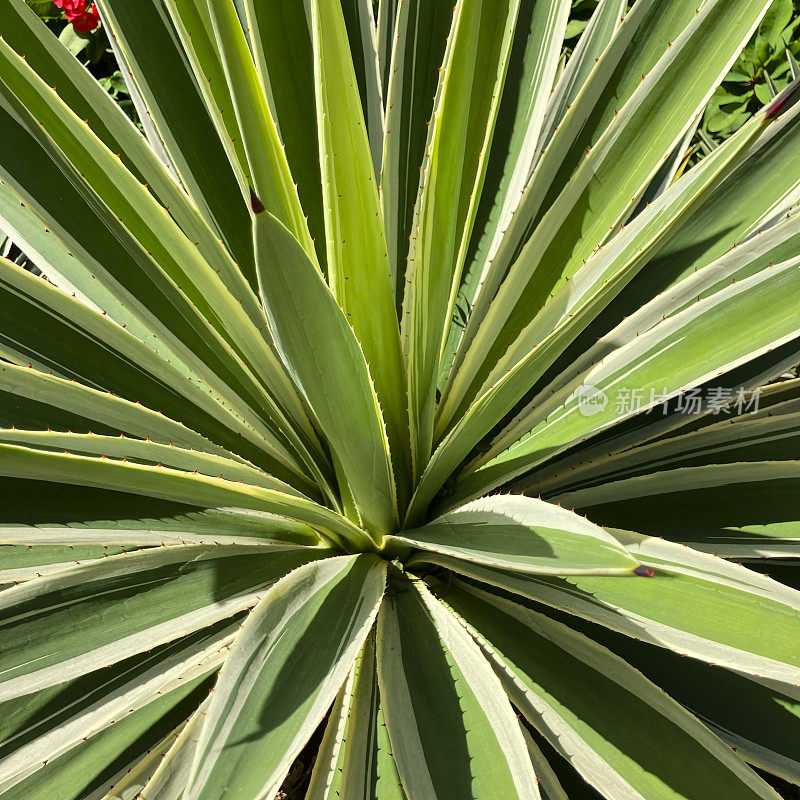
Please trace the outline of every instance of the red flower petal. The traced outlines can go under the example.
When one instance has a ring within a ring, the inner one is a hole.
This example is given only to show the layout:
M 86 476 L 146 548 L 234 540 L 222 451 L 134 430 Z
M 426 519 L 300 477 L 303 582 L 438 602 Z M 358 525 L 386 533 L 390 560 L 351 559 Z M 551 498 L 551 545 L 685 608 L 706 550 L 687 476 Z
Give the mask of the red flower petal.
M 81 33 L 91 32 L 97 28 L 100 20 L 96 6 L 92 6 L 91 8 L 72 20 L 72 25 L 76 32 Z
M 63 7 L 66 18 L 70 21 L 74 20 L 76 18 L 80 17 L 86 13 L 86 0 L 63 0 Z

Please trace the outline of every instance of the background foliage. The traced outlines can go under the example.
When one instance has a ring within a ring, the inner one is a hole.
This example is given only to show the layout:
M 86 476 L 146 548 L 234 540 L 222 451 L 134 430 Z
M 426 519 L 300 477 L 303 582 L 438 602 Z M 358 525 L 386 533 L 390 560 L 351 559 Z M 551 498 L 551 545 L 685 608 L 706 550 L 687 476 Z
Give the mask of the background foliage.
M 137 120 L 135 108 L 126 87 L 124 79 L 111 50 L 107 35 L 102 25 L 91 31 L 84 33 L 77 32 L 67 20 L 63 9 L 57 7 L 52 0 L 26 0 L 27 3 L 58 37 L 66 47 L 79 59 L 133 120 Z

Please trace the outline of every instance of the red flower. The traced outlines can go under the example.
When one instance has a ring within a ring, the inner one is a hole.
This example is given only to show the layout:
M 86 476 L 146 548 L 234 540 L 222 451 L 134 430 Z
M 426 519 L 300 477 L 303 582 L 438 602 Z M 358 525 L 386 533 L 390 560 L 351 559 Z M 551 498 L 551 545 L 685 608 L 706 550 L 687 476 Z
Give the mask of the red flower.
M 81 33 L 91 32 L 97 28 L 100 20 L 96 5 L 92 5 L 89 9 L 85 11 L 78 16 L 71 18 L 72 25 L 76 32 Z
M 88 10 L 86 7 L 86 0 L 53 0 L 54 4 L 59 8 L 63 9 L 67 20 L 71 22 L 76 32 L 83 33 L 89 32 L 95 30 L 98 26 L 100 20 L 98 10 L 94 4 Z

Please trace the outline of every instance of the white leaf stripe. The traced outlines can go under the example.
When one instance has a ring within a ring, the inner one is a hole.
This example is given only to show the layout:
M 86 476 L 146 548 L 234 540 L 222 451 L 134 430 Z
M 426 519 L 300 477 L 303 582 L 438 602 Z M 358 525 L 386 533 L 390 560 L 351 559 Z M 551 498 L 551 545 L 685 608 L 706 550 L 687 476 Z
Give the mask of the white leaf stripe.
M 286 549 L 303 544 L 303 542 L 250 535 L 233 535 L 222 532 L 217 534 L 203 527 L 199 531 L 191 527 L 192 519 L 188 518 L 183 529 L 180 525 L 159 529 L 158 520 L 152 520 L 152 525 L 127 529 L 123 526 L 115 527 L 79 527 L 66 524 L 61 526 L 0 524 L 0 545 L 22 545 L 31 547 L 52 545 L 71 546 L 85 545 L 147 547 L 157 546 L 206 545 L 235 545 L 262 548 Z M 294 529 L 291 522 L 272 515 L 253 512 L 254 522 L 272 526 L 278 523 L 290 534 Z M 243 509 L 214 509 L 221 512 L 230 511 L 232 524 L 239 518 L 248 516 Z M 315 541 L 309 537 L 306 541 L 308 546 L 315 546 Z M 275 532 L 273 528 L 266 531 L 271 534 Z
M 344 685 L 340 690 L 335 700 L 315 762 L 313 771 L 306 796 L 306 800 L 327 800 L 333 797 L 332 789 L 341 760 L 342 749 L 345 745 L 348 723 L 352 705 L 355 668 L 350 672 Z
M 164 754 L 162 762 L 141 790 L 140 794 L 141 800 L 181 800 L 190 772 L 192 762 L 207 711 L 210 698 L 206 698 L 175 737 L 170 748 Z M 102 800 L 118 800 L 115 794 L 112 793 Z

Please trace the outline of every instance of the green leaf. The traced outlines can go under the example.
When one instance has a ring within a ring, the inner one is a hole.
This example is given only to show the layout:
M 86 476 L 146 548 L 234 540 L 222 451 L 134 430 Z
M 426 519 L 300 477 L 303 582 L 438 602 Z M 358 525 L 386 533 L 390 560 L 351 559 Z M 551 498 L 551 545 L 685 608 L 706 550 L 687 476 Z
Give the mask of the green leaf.
M 796 784 L 800 779 L 800 761 L 796 743 L 800 740 L 800 699 L 795 691 L 768 681 L 756 681 L 733 672 L 667 653 L 636 641 L 604 631 L 599 639 L 632 666 L 640 670 L 673 698 L 684 705 L 749 763 Z M 729 702 L 733 696 L 737 702 Z
M 247 274 L 252 275 L 252 252 L 249 246 L 247 209 L 241 188 L 213 122 L 209 117 L 188 60 L 178 45 L 178 39 L 165 9 L 155 0 L 139 3 L 135 9 L 121 0 L 99 0 L 98 4 L 108 32 L 133 75 L 127 76 L 146 102 L 146 112 L 139 115 L 154 126 L 168 153 L 182 184 L 211 225 L 219 230 Z M 166 73 L 171 80 L 163 80 Z
M 72 25 L 67 25 L 62 31 L 58 38 L 61 43 L 73 56 L 77 57 L 87 46 L 89 40 L 87 36 L 76 32 Z
M 481 193 L 519 8 L 519 0 L 505 0 L 488 6 L 474 0 L 464 0 L 457 5 L 439 85 L 426 153 L 416 223 L 413 230 L 402 322 L 403 347 L 407 353 L 412 459 L 416 476 L 422 473 L 431 455 L 439 362 L 454 300 L 466 256 L 466 250 Z
M 800 593 L 747 569 L 673 543 L 614 530 L 616 536 L 642 564 L 656 572 L 652 578 L 574 576 L 566 578 L 519 575 L 437 555 L 435 563 L 481 581 L 610 628 L 621 633 L 684 655 L 791 686 L 800 675 L 800 656 L 795 645 L 800 617 L 797 613 Z
M 679 429 L 670 438 L 632 446 L 616 443 L 604 453 L 584 453 L 578 458 L 567 458 L 531 477 L 541 492 L 550 496 L 567 491 L 579 490 L 602 483 L 682 467 L 729 463 L 737 461 L 790 460 L 796 450 L 795 439 L 800 421 L 793 399 L 779 404 L 779 408 L 770 410 L 769 395 L 758 391 L 750 393 L 731 394 L 731 405 L 714 415 L 712 411 L 699 421 L 707 423 L 696 429 L 692 426 L 693 419 L 687 420 L 686 430 Z
M 385 586 L 386 564 L 373 556 L 363 555 L 328 559 L 296 569 L 269 591 L 247 620 L 224 665 L 207 710 L 192 771 L 186 790 L 187 800 L 221 798 L 233 791 L 243 797 L 256 797 L 279 785 L 284 774 L 323 718 L 348 674 L 376 616 Z M 257 771 L 247 767 L 256 758 L 260 766 Z
M 604 248 L 599 249 L 569 284 L 563 288 L 520 334 L 492 371 L 476 401 L 467 408 L 466 362 L 445 393 L 439 408 L 438 431 L 444 433 L 452 426 L 433 455 L 427 471 L 420 480 L 407 517 L 416 522 L 447 477 L 470 452 L 480 440 L 496 427 L 564 351 L 598 310 L 605 307 L 646 264 L 648 257 L 671 232 L 681 225 L 702 198 L 713 191 L 722 177 L 732 169 L 750 142 L 763 131 L 763 121 L 754 119 L 751 126 L 667 190 Z M 515 419 L 473 468 L 492 458 L 533 427 L 523 409 L 520 421 Z M 537 398 L 531 403 L 536 414 L 542 403 Z M 551 391 L 544 395 L 550 400 Z
M 800 107 L 794 105 L 773 122 L 746 158 L 696 211 L 674 237 L 670 239 L 651 262 L 648 270 L 640 276 L 635 287 L 637 293 L 631 304 L 642 303 L 711 263 L 766 225 L 769 219 L 782 210 L 784 215 L 792 203 L 792 193 L 796 191 L 796 177 L 787 173 L 790 155 L 800 135 Z
M 401 4 L 398 0 L 378 0 L 377 4 L 376 35 L 376 42 L 382 97 L 386 100 L 390 78 L 392 52 L 395 39 L 394 32 L 398 14 L 398 9 Z
M 405 796 L 391 751 L 382 709 L 379 698 L 376 672 L 374 635 L 370 634 L 345 684 L 340 691 L 330 715 L 307 793 L 307 800 L 332 800 L 337 797 L 352 800 L 404 800 Z
M 588 75 L 567 115 L 560 121 L 558 133 L 548 144 L 526 186 L 517 211 L 510 223 L 478 290 L 450 376 L 450 380 L 474 381 L 474 373 L 482 364 L 472 362 L 483 358 L 480 347 L 470 352 L 473 341 L 483 328 L 485 318 L 510 267 L 518 258 L 522 248 L 586 154 L 586 150 L 592 147 L 641 82 L 641 76 L 649 74 L 663 53 L 667 43 L 674 40 L 695 15 L 685 3 L 671 1 L 645 4 L 633 8 L 604 52 Z
M 116 394 L 135 402 L 141 402 L 234 449 L 240 436 L 261 447 L 275 474 L 308 485 L 290 454 L 267 427 L 246 425 L 242 420 L 256 418 L 255 412 L 223 386 L 207 384 L 191 373 L 174 367 L 122 327 L 80 302 L 5 260 L 0 258 L 0 297 L 6 312 L 0 325 L 0 346 L 5 346 L 7 356 L 22 364 L 35 363 L 38 369 L 54 371 L 62 377 L 79 380 L 84 384 Z M 85 354 L 84 367 L 77 372 L 72 369 L 76 351 Z
M 234 5 L 228 0 L 207 0 L 207 12 L 210 16 L 239 124 L 248 161 L 253 188 L 263 203 L 292 233 L 313 260 L 316 256 L 308 227 L 278 134 Z
M 36 428 L 73 426 L 83 433 L 92 430 L 106 434 L 126 433 L 144 440 L 149 437 L 154 441 L 213 453 L 242 460 L 181 424 L 138 403 L 123 399 L 109 393 L 90 388 L 69 379 L 52 376 L 33 369 L 0 362 L 0 389 L 7 400 L 1 416 L 4 427 Z
M 246 16 L 256 67 L 284 148 L 292 177 L 296 182 L 301 205 L 308 218 L 308 224 L 320 265 L 326 270 L 326 247 L 320 157 L 317 130 L 313 48 L 310 27 L 305 5 L 294 0 L 246 0 Z
M 614 421 L 633 415 L 620 403 L 626 388 L 638 390 L 645 399 L 640 410 L 656 405 L 663 400 L 750 360 L 797 335 L 798 325 L 791 310 L 797 305 L 792 288 L 800 286 L 796 279 L 797 263 L 789 261 L 737 282 L 676 314 L 615 352 L 583 376 L 582 386 L 590 386 L 605 394 L 608 400 L 605 409 L 596 414 L 584 415 L 580 387 L 566 386 L 557 406 L 523 438 L 463 481 L 457 495 L 462 498 L 480 494 L 589 436 Z M 751 319 L 755 324 L 736 329 L 734 320 Z M 720 330 L 722 325 L 729 333 L 723 340 L 710 332 Z
M 311 11 L 315 66 L 316 103 L 322 171 L 327 249 L 328 283 L 361 345 L 382 407 L 391 449 L 395 459 L 398 493 L 404 504 L 408 495 L 411 476 L 404 370 L 386 243 L 374 169 L 371 162 L 367 126 L 358 95 L 356 76 L 350 55 L 344 17 L 338 5 L 324 0 L 312 0 Z
M 14 552 L 27 548 L 31 553 L 22 559 L 27 566 L 49 564 L 47 555 L 51 548 L 61 551 L 83 548 L 111 555 L 121 547 L 125 549 L 166 544 L 244 544 L 318 546 L 321 538 L 309 526 L 263 512 L 218 508 L 203 509 L 189 504 L 150 498 L 143 509 L 140 496 L 131 493 L 4 476 L 0 483 L 5 499 L 0 516 L 0 544 L 14 546 Z M 46 496 L 49 502 L 42 504 L 41 498 Z
M 651 70 L 636 73 L 634 87 L 624 106 L 615 95 L 603 130 L 568 161 L 570 171 L 556 185 L 555 197 L 543 198 L 545 214 L 516 260 L 498 259 L 494 267 L 502 277 L 506 266 L 513 264 L 496 296 L 487 295 L 485 303 L 491 300 L 491 310 L 475 319 L 482 324 L 476 337 L 470 341 L 464 365 L 470 375 L 482 380 L 518 334 L 557 289 L 566 284 L 621 221 L 702 108 L 769 5 L 765 0 L 736 0 L 740 5 L 715 0 L 702 6 L 697 14 L 681 2 L 682 10 L 670 2 L 666 12 L 660 3 L 651 5 L 663 19 L 660 27 L 645 34 L 657 38 L 673 14 L 691 18 L 677 37 L 664 43 Z M 634 7 L 620 33 L 648 13 L 648 3 Z M 577 102 L 559 132 L 567 131 L 570 116 L 580 122 L 581 111 Z M 680 80 L 683 75 L 692 75 L 692 81 Z M 546 173 L 544 156 L 539 164 Z M 599 70 L 592 77 L 604 78 Z M 555 137 L 550 152 L 557 149 Z M 587 104 L 592 96 L 586 91 Z
M 609 355 L 617 348 L 632 341 L 639 335 L 651 329 L 668 317 L 692 307 L 699 297 L 705 297 L 727 287 L 733 282 L 758 274 L 773 264 L 783 263 L 795 257 L 800 239 L 800 218 L 793 215 L 781 219 L 772 226 L 756 234 L 701 270 L 694 271 L 683 280 L 677 282 L 638 308 L 606 333 L 588 344 L 583 352 L 575 355 L 570 366 L 552 380 L 547 388 L 550 396 L 571 382 L 580 380 L 581 374 Z M 498 452 L 511 441 L 515 433 L 531 413 L 537 403 L 533 402 L 493 443 L 492 451 Z M 615 311 L 641 290 L 640 283 L 649 283 L 650 269 L 639 272 L 631 283 L 629 292 L 622 291 L 619 302 L 610 308 Z M 663 263 L 661 259 L 656 258 L 660 267 Z M 686 224 L 691 224 L 692 214 Z
M 543 800 L 569 800 L 555 772 L 528 729 L 521 721 L 520 724 L 521 730 L 527 746 L 529 755 L 537 777 L 539 789 Z
M 206 109 L 215 127 L 242 192 L 247 192 L 249 169 L 232 98 L 227 87 L 227 82 L 205 0 L 167 0 L 165 5 L 198 88 L 203 98 Z M 252 266 L 252 254 L 248 255 L 248 266 Z M 252 270 L 248 270 L 248 275 L 252 278 Z
M 351 59 L 354 69 L 360 97 L 360 101 L 367 132 L 374 169 L 376 176 L 380 173 L 382 152 L 383 152 L 385 122 L 377 44 L 377 32 L 372 0 L 342 0 L 341 5 L 348 40 Z
M 386 96 L 386 125 L 380 187 L 383 216 L 393 285 L 398 308 L 401 306 L 405 290 L 406 262 L 421 176 L 420 167 L 424 160 L 426 143 L 441 67 L 454 10 L 453 0 L 382 0 L 379 35 L 385 49 L 384 77 Z M 389 8 L 393 4 L 397 6 L 393 16 Z M 391 28 L 394 41 L 388 41 Z
M 261 293 L 278 350 L 327 438 L 340 469 L 354 500 L 358 516 L 373 534 L 382 534 L 395 529 L 397 517 L 396 496 L 391 460 L 380 407 L 372 384 L 368 365 L 355 334 L 319 272 L 286 229 L 268 211 L 255 215 L 254 230 Z
M 159 498 L 206 508 L 222 507 L 245 508 L 295 519 L 321 529 L 336 538 L 341 536 L 363 541 L 366 535 L 337 513 L 314 502 L 277 491 L 162 467 L 156 467 L 121 461 L 45 451 L 0 443 L 0 475 L 64 483 L 76 483 L 80 485 L 129 492 L 146 497 Z
M 54 431 L 29 431 L 0 429 L 0 442 L 47 450 L 66 451 L 77 454 L 130 460 L 138 463 L 163 466 L 244 483 L 271 489 L 299 497 L 305 496 L 294 488 L 254 467 L 229 458 L 154 442 L 128 438 L 123 435 L 116 437 L 95 434 L 65 433 Z
M 120 773 L 129 770 L 132 761 L 138 760 L 142 752 L 150 748 L 156 749 L 191 713 L 208 691 L 208 682 L 202 678 L 198 678 L 135 712 L 127 715 L 105 730 L 57 759 L 42 766 L 28 778 L 5 793 L 4 800 L 80 800 L 102 798 L 110 785 Z
M 137 786 L 136 790 L 141 792 L 142 797 L 156 797 L 160 800 L 181 800 L 190 774 L 194 756 L 210 698 L 207 698 L 186 722 L 182 729 L 170 738 L 168 746 L 157 752 L 162 759 L 152 775 L 148 775 L 143 786 Z M 119 800 L 129 800 L 126 796 Z M 117 800 L 113 797 L 108 800 Z
M 131 171 L 145 181 L 163 206 L 168 207 L 174 219 L 207 260 L 215 264 L 221 280 L 242 304 L 250 319 L 258 326 L 264 325 L 263 314 L 240 269 L 226 248 L 153 151 L 126 117 L 84 68 L 64 51 L 47 29 L 29 16 L 21 0 L 3 0 L 4 37 L 18 53 L 24 54 L 26 60 L 48 85 L 57 87 L 60 96 L 80 119 L 86 119 L 90 128 Z M 131 310 L 127 312 L 128 319 L 121 319 L 114 310 L 125 293 L 121 286 L 115 286 L 113 293 L 99 293 L 98 287 L 101 277 L 96 268 L 89 280 L 76 278 L 73 266 L 72 281 L 77 282 L 108 315 L 132 329 Z M 69 270 L 71 259 L 67 254 L 51 259 L 45 258 L 42 246 L 50 248 L 54 235 L 38 237 L 35 248 L 29 236 L 24 237 L 26 249 L 36 252 L 40 267 L 50 273 L 56 260 L 61 270 Z M 284 376 L 274 366 L 269 372 L 269 387 L 290 409 L 292 392 Z M 247 252 L 234 251 L 245 272 L 252 276 L 252 244 L 249 232 L 249 221 L 245 219 L 247 226 Z M 82 226 L 80 243 L 71 241 L 67 251 L 81 259 L 92 227 Z M 59 200 L 79 217 L 74 198 L 68 199 L 68 187 L 60 186 Z M 181 0 L 181 7 L 188 12 L 189 6 L 205 0 Z M 29 185 L 39 185 L 42 180 L 29 178 Z M 196 34 L 194 44 L 199 48 L 202 43 Z M 110 262 L 106 254 L 100 261 L 106 265 Z M 215 96 L 229 97 L 226 89 Z M 62 205 L 57 207 L 63 220 Z M 52 222 L 47 226 L 54 233 Z M 4 209 L 4 216 L 12 209 Z
M 131 270 L 118 282 L 133 286 L 138 297 L 148 306 L 147 324 L 160 333 L 166 325 L 159 317 L 166 316 L 168 350 L 178 349 L 179 359 L 188 362 L 202 375 L 207 363 L 243 392 L 256 394 L 255 406 L 265 406 L 265 412 L 282 435 L 292 439 L 300 452 L 316 447 L 305 431 L 306 444 L 290 425 L 278 423 L 284 413 L 231 348 L 231 330 L 236 334 L 235 346 L 265 380 L 274 379 L 276 389 L 283 389 L 288 381 L 265 340 L 245 314 L 241 303 L 221 284 L 212 265 L 200 256 L 196 247 L 178 230 L 168 213 L 102 144 L 96 140 L 50 89 L 44 85 L 16 55 L 3 45 L 0 50 L 8 68 L 3 79 L 15 88 L 7 87 L 8 99 L 23 116 L 31 117 L 21 98 L 37 108 L 48 123 L 48 131 L 67 151 L 53 148 L 41 125 L 32 120 L 30 131 L 42 141 L 51 158 L 71 175 L 76 166 L 94 181 L 92 186 L 78 182 L 97 217 L 97 236 L 105 225 L 110 225 L 132 257 Z M 116 271 L 127 264 L 119 256 L 119 248 L 113 249 L 107 263 Z M 304 412 L 295 398 L 296 417 L 303 420 Z M 308 454 L 300 456 L 306 467 L 316 459 Z M 69 223 L 74 231 L 76 219 L 73 215 Z M 40 188 L 49 194 L 48 183 Z M 99 202 L 95 192 L 101 193 L 103 202 Z M 26 160 L 35 156 L 26 151 Z M 155 305 L 159 313 L 152 316 Z
M 125 663 L 105 674 L 97 686 L 89 687 L 87 679 L 67 688 L 55 687 L 26 700 L 28 713 L 27 727 L 4 739 L 2 747 L 3 761 L 0 770 L 0 791 L 6 791 L 22 782 L 45 762 L 53 761 L 115 724 L 118 720 L 147 707 L 163 696 L 208 677 L 217 670 L 224 660 L 238 627 L 226 620 L 222 628 L 218 625 L 169 645 L 158 648 L 154 652 Z M 40 694 L 49 698 L 36 713 L 31 713 L 40 700 Z
M 695 549 L 731 558 L 754 557 L 777 557 L 797 554 L 800 550 L 800 522 L 794 501 L 800 481 L 800 471 L 793 457 L 797 450 L 796 441 L 789 440 L 790 460 L 714 464 L 668 469 L 560 494 L 558 501 L 587 513 L 600 524 L 637 530 L 653 536 L 661 536 L 688 544 Z M 758 425 L 761 430 L 779 429 L 784 419 L 795 432 L 798 421 L 795 415 L 766 418 L 767 425 Z M 725 426 L 741 433 L 734 440 L 744 446 L 747 441 L 747 425 L 727 422 Z M 718 435 L 713 427 L 686 437 L 699 442 L 714 439 Z M 774 436 L 764 435 L 770 445 L 766 449 L 775 451 Z M 734 452 L 724 460 L 737 461 L 743 454 Z
M 544 149 L 549 142 L 556 128 L 575 99 L 619 27 L 625 14 L 627 3 L 622 0 L 600 0 L 582 34 L 580 39 L 568 61 L 566 68 L 555 86 L 547 108 L 546 119 L 539 141 L 539 148 Z
M 0 584 L 14 584 L 79 565 L 83 562 L 118 554 L 124 551 L 122 547 L 97 545 L 70 546 L 64 545 L 18 545 L 2 543 L 0 547 L 0 558 L 3 566 L 0 570 Z M 0 540 L 5 539 L 7 535 L 5 531 L 0 531 Z
M 509 64 L 506 82 L 511 86 L 523 86 L 523 91 L 505 93 L 500 103 L 484 183 L 468 250 L 464 275 L 455 295 L 450 299 L 452 320 L 440 368 L 445 379 L 468 314 L 478 288 L 485 279 L 489 266 L 517 209 L 532 170 L 540 154 L 539 141 L 552 93 L 570 7 L 566 0 L 545 0 L 529 4 L 521 4 L 512 46 L 508 56 Z
M 425 563 L 429 553 L 439 553 L 485 565 L 514 570 L 521 573 L 556 574 L 630 574 L 639 564 L 603 529 L 565 509 L 531 498 L 509 495 L 484 498 L 474 501 L 415 530 L 409 530 L 388 539 L 387 545 L 400 544 L 422 549 L 406 564 Z

